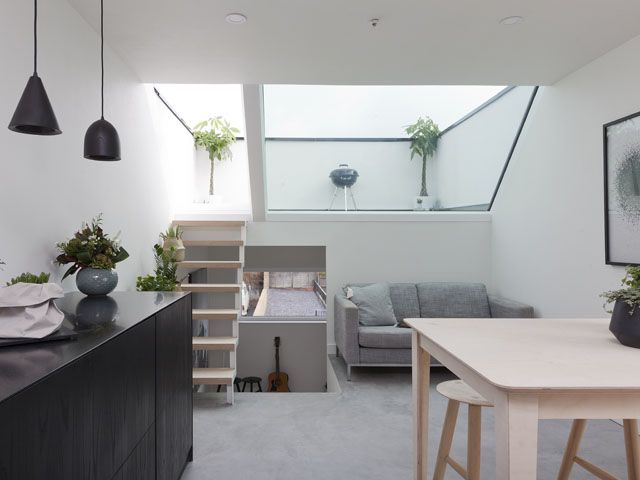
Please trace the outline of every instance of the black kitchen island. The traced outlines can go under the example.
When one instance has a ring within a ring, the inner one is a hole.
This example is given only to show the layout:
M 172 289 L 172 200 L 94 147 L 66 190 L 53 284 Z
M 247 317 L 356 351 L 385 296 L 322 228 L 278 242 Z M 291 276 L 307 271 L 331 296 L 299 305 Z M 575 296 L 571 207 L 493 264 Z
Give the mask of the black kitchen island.
M 77 340 L 5 347 L 0 348 L 0 480 L 112 479 L 123 480 L 178 479 L 192 455 L 193 434 L 192 423 L 191 336 L 191 295 L 182 293 L 116 292 L 106 297 L 87 297 L 78 293 L 69 294 L 56 302 L 65 314 L 64 325 L 79 333 Z

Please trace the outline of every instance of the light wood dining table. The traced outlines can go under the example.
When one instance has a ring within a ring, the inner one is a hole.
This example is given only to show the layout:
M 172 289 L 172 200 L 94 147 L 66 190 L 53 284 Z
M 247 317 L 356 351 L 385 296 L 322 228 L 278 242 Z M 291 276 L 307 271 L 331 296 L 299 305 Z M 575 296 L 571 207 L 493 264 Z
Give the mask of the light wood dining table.
M 539 419 L 599 419 L 640 417 L 640 349 L 622 346 L 608 330 L 609 319 L 486 319 L 432 318 L 404 320 L 412 329 L 412 369 L 414 421 L 414 480 L 427 480 L 427 474 L 430 362 L 432 356 L 495 405 L 496 476 L 497 480 L 536 480 Z M 635 464 L 636 472 L 640 472 L 640 465 Z

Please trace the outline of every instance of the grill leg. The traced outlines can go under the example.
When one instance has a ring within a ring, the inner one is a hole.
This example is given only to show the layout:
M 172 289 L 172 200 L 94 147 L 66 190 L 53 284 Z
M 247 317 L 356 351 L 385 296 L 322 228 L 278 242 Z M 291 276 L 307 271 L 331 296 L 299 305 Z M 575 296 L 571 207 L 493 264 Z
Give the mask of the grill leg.
M 347 194 L 347 187 L 343 187 L 344 195 L 344 211 L 346 212 L 348 211 Z
M 331 210 L 336 198 L 338 191 L 338 187 L 335 187 L 335 188 L 330 205 L 328 209 L 329 210 Z
M 358 210 L 355 198 L 351 187 L 349 187 L 349 192 L 351 196 L 352 202 L 353 200 L 354 210 Z

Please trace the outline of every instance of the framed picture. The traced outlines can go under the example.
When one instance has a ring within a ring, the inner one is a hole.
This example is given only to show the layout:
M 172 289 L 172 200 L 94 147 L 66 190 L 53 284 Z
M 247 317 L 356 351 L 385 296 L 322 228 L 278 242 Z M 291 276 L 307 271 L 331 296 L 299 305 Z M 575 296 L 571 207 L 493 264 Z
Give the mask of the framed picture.
M 608 265 L 640 265 L 640 112 L 603 125 L 604 165 L 604 200 L 605 234 L 605 260 Z

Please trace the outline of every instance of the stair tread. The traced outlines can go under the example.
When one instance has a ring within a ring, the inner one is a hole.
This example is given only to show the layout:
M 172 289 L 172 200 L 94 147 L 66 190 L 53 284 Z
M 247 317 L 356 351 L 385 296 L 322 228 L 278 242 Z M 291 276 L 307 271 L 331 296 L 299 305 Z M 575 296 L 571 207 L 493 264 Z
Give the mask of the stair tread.
M 239 315 L 239 309 L 193 309 L 192 312 L 193 314 L 206 315 Z
M 204 260 L 200 261 L 194 260 L 187 260 L 185 261 L 177 262 L 178 266 L 185 268 L 222 268 L 237 269 L 242 267 L 242 262 L 238 261 L 218 261 Z
M 213 292 L 217 291 L 224 292 L 239 292 L 241 287 L 239 284 L 203 284 L 189 283 L 180 284 L 183 291 L 209 291 Z
M 175 226 L 188 227 L 241 227 L 245 226 L 246 222 L 245 221 L 231 220 L 175 220 L 171 223 Z
M 190 246 L 244 246 L 244 240 L 191 240 L 183 239 L 183 243 L 185 247 Z
M 193 349 L 196 350 L 224 350 L 233 351 L 237 345 L 238 341 L 238 337 L 193 337 L 192 341 Z
M 236 374 L 235 368 L 194 368 L 192 374 L 194 385 L 232 385 Z

